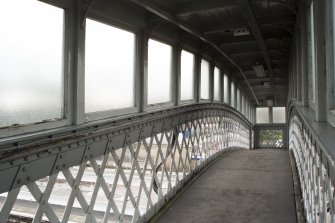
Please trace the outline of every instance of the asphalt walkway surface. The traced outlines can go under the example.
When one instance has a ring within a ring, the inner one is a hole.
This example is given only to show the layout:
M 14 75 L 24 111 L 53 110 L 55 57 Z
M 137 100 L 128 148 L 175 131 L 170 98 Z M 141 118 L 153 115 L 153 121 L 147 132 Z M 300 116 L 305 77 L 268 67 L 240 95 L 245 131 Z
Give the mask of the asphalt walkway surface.
M 169 208 L 157 221 L 161 223 L 188 223 L 201 222 L 212 223 L 216 222 L 221 223 L 296 223 L 296 214 L 294 202 L 293 184 L 289 154 L 288 150 L 262 149 L 260 150 L 239 150 L 224 156 L 218 160 L 195 180 L 191 185 Z

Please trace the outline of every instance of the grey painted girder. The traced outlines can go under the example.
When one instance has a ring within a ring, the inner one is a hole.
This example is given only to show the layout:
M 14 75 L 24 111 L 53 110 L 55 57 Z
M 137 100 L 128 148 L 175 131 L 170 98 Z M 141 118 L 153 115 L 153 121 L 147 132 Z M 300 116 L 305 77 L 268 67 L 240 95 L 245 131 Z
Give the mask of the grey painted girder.
M 192 3 L 188 2 L 190 1 L 185 1 L 185 2 L 177 6 L 176 15 L 181 16 L 187 16 L 192 14 L 199 13 L 209 12 L 215 10 L 219 10 L 232 8 L 236 7 L 236 4 L 234 0 L 205 0 L 207 1 L 201 0 L 192 0 Z M 262 3 L 265 1 L 261 0 L 253 0 L 253 3 L 257 2 Z
M 76 137 L 66 137 L 58 142 L 51 142 L 47 144 L 44 141 L 39 144 L 36 142 L 34 150 L 23 151 L 19 154 L 15 154 L 11 157 L 3 158 L 0 164 L 0 178 L 7 180 L 0 185 L 0 193 L 12 190 L 21 186 L 31 183 L 40 178 L 54 174 L 62 170 L 70 185 L 75 181 L 71 175 L 66 172 L 69 167 L 84 163 L 91 159 L 102 155 L 115 149 L 121 148 L 158 133 L 168 131 L 174 126 L 187 123 L 202 117 L 211 117 L 217 115 L 222 115 L 227 112 L 239 118 L 241 125 L 248 127 L 252 125 L 247 119 L 234 109 L 226 105 L 218 104 L 202 104 L 195 106 L 187 106 L 183 109 L 178 108 L 162 113 L 159 112 L 155 115 L 146 114 L 150 119 L 143 115 L 138 122 L 130 122 L 128 119 L 128 124 L 121 124 L 117 127 L 108 127 L 93 131 L 86 134 L 80 134 Z M 85 209 L 90 206 L 83 200 L 80 205 Z M 68 210 L 69 214 L 72 211 Z
M 266 77 L 264 78 L 250 78 L 248 79 L 251 84 L 253 83 L 264 82 L 270 81 L 270 78 Z M 279 78 L 277 77 L 273 79 L 275 82 L 285 82 L 288 80 L 285 78 Z
M 143 135 L 138 131 L 137 126 L 126 127 L 130 132 L 125 135 L 125 141 L 115 147 L 113 142 L 118 140 L 118 135 L 122 132 L 109 132 L 109 139 L 102 137 L 107 132 L 101 131 L 96 135 L 91 135 L 86 138 L 80 138 L 69 147 L 63 148 L 76 151 L 78 147 L 82 146 L 81 140 L 90 145 L 85 146 L 88 151 L 96 151 L 95 155 L 87 154 L 72 168 L 73 162 L 52 174 L 41 181 L 32 178 L 27 185 L 28 191 L 23 187 L 10 190 L 0 214 L 1 222 L 6 222 L 10 212 L 18 210 L 12 205 L 16 202 L 20 202 L 28 200 L 38 205 L 33 222 L 41 222 L 43 214 L 51 222 L 68 222 L 79 217 L 81 222 L 107 222 L 112 219 L 118 222 L 123 222 L 132 217 L 132 222 L 145 222 L 162 208 L 185 184 L 212 160 L 225 153 L 238 149 L 248 149 L 252 148 L 250 139 L 252 126 L 239 116 L 235 109 L 227 110 L 206 110 L 199 108 L 193 112 L 184 112 L 171 116 L 171 122 L 163 123 L 156 119 L 154 127 L 146 125 L 152 131 L 144 131 Z M 61 160 L 68 158 L 68 162 L 79 154 L 62 154 Z M 23 193 L 29 192 L 33 198 L 18 196 L 18 190 Z M 26 164 L 25 175 L 28 178 L 33 170 Z M 94 187 L 93 193 L 88 192 L 84 185 L 88 183 Z M 63 203 L 55 204 L 55 197 L 66 199 Z M 59 207 L 65 209 L 63 215 L 58 220 Z M 96 138 L 95 145 L 89 144 L 91 136 Z M 146 196 L 141 196 L 142 188 Z M 41 185 L 41 182 L 47 182 L 46 186 Z M 107 205 L 98 207 L 98 203 Z M 96 197 L 101 190 L 100 198 Z M 182 134 L 187 131 L 192 134 Z M 201 159 L 195 160 L 199 155 Z M 65 193 L 59 196 L 61 191 Z M 74 213 L 77 209 L 80 213 Z
M 226 38 L 225 37 L 223 41 L 218 43 L 219 46 L 224 45 L 239 44 L 239 43 L 243 44 L 248 43 L 253 44 L 255 40 L 255 39 L 253 36 L 249 35 L 247 36 L 243 36 Z M 264 41 L 273 40 L 275 40 L 283 42 L 285 38 L 291 38 L 293 37 L 286 32 L 277 32 L 275 33 L 264 33 L 263 36 Z M 213 36 L 216 36 L 218 34 L 213 34 Z M 286 43 L 289 45 L 289 42 Z
M 263 36 L 261 32 L 255 16 L 250 4 L 248 0 L 238 0 L 234 1 L 236 2 L 240 9 L 242 13 L 248 21 L 249 26 L 255 38 L 258 42 L 260 48 L 264 58 L 266 66 L 268 69 L 268 73 L 271 80 L 270 82 L 273 84 L 273 72 L 270 57 L 264 40 Z M 276 99 L 275 88 L 274 90 L 273 88 L 273 94 L 275 101 Z
M 248 24 L 246 20 L 240 20 L 232 21 L 226 20 L 225 23 L 206 28 L 202 30 L 205 34 L 212 33 L 223 32 L 227 30 L 235 29 L 244 28 L 248 27 Z M 278 25 L 291 23 L 292 24 L 294 23 L 294 19 L 293 21 L 292 18 L 285 16 L 287 17 L 277 17 L 269 16 L 265 16 L 263 17 L 258 17 L 256 18 L 260 26 Z
M 205 0 L 207 1 L 201 0 L 193 0 L 191 4 L 189 2 L 185 2 L 184 4 L 178 6 L 178 11 L 177 9 L 176 15 L 181 16 L 186 16 L 191 14 L 209 11 L 223 9 L 228 8 L 235 7 L 235 4 L 233 0 L 223 0 L 225 1 L 219 0 Z
M 239 70 L 242 75 L 244 78 L 257 104 L 258 104 L 258 100 L 251 87 L 244 73 L 244 72 L 239 65 L 226 54 L 216 43 L 209 39 L 204 35 L 196 30 L 192 27 L 182 22 L 181 22 L 174 16 L 168 12 L 151 3 L 146 1 L 134 0 L 128 0 L 134 3 L 155 14 L 165 20 L 177 26 L 183 30 L 195 36 L 201 40 L 205 43 L 212 47 L 216 50 L 232 65 Z

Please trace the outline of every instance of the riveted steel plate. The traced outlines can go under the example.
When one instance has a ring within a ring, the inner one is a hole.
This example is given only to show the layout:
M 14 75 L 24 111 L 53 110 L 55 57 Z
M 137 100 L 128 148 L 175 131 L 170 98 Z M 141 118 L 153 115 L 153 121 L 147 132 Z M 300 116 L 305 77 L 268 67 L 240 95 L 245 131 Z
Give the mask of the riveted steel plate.
M 39 159 L 23 165 L 21 165 L 17 175 L 11 189 L 13 189 L 26 184 L 34 182 L 34 181 L 43 177 L 48 176 L 51 174 L 57 155 L 53 155 L 51 156 Z

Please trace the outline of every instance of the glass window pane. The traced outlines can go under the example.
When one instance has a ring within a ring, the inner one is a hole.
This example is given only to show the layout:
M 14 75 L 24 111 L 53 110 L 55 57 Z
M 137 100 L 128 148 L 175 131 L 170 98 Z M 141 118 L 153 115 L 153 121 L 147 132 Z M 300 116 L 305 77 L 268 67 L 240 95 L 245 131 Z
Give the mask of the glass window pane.
M 172 100 L 171 81 L 171 71 L 172 51 L 172 47 L 166 44 L 151 39 L 149 40 L 148 55 L 148 104 L 152 104 L 159 103 L 168 102 Z
M 130 107 L 134 107 L 135 103 L 134 78 L 135 34 L 98 22 L 86 18 L 86 36 L 85 69 L 85 113 Z
M 256 108 L 256 123 L 269 123 L 269 111 L 268 107 L 263 107 L 265 108 Z
M 273 107 L 273 123 L 285 123 L 286 121 L 286 111 L 285 107 Z
M 15 124 L 28 124 L 63 117 L 64 113 L 63 66 L 63 20 L 64 14 L 62 9 L 34 0 L 12 0 L 8 1 L 1 1 L 0 25 L 1 29 L 0 40 L 0 127 L 9 126 Z
M 201 63 L 201 99 L 209 99 L 209 66 L 209 62 L 205 60 L 202 60 Z
M 230 99 L 230 105 L 233 107 L 237 106 L 235 104 L 235 84 L 232 80 L 231 82 L 231 86 Z
M 215 66 L 214 73 L 214 100 L 219 100 L 221 99 L 220 88 L 220 70 L 216 67 Z
M 229 94 L 228 90 L 229 86 L 229 80 L 227 75 L 225 73 L 224 76 L 224 102 L 227 103 L 228 103 L 229 99 Z
M 188 52 L 183 50 L 181 53 L 181 100 L 190 100 L 194 99 L 194 55 Z

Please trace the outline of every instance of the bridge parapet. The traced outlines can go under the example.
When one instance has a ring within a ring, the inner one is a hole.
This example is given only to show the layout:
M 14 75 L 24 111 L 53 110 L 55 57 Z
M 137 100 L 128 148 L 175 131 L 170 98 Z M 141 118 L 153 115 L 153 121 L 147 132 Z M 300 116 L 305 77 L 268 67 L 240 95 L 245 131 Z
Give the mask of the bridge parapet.
M 7 180 L 0 185 L 0 222 L 4 222 L 9 218 L 16 218 L 20 216 L 38 222 L 45 220 L 56 222 L 78 221 L 83 222 L 106 222 L 111 219 L 115 221 L 132 222 L 144 221 L 152 216 L 189 180 L 195 175 L 209 162 L 221 154 L 236 148 L 250 149 L 251 124 L 236 110 L 226 105 L 205 103 L 120 118 L 116 120 L 106 120 L 82 126 L 65 128 L 51 132 L 10 139 L 1 142 L 2 160 L 0 164 L 0 178 Z M 23 210 L 24 206 L 29 208 Z
M 335 167 L 333 150 L 334 146 L 328 143 L 333 142 L 335 134 L 334 128 L 325 123 L 315 122 L 311 111 L 307 108 L 301 107 L 295 104 L 295 102 L 291 102 L 289 124 L 289 147 L 293 152 L 299 176 L 301 191 L 303 200 L 302 201 L 306 218 L 306 222 L 334 222 L 335 218 L 334 190 L 335 176 Z

